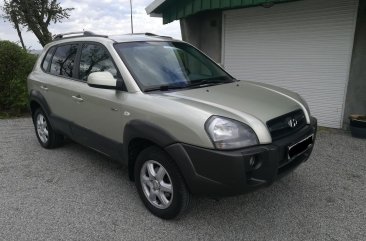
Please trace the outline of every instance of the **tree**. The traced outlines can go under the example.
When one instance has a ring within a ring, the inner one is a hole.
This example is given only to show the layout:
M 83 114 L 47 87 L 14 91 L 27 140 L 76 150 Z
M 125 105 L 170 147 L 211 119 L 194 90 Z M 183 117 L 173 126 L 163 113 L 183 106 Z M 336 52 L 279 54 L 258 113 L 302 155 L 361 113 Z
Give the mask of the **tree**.
M 22 35 L 21 29 L 19 23 L 19 18 L 16 10 L 13 5 L 12 7 L 8 6 L 10 7 L 6 9 L 7 11 L 6 15 L 3 16 L 5 19 L 11 22 L 12 22 L 13 26 L 16 30 L 20 40 L 22 46 L 25 51 L 26 49 L 26 47 L 23 40 Z M 12 3 L 8 4 L 11 5 Z M 5 11 L 5 8 L 4 9 Z
M 48 43 L 52 41 L 52 35 L 48 28 L 51 22 L 55 23 L 60 22 L 64 19 L 68 19 L 70 15 L 69 12 L 74 8 L 62 8 L 60 4 L 55 0 L 4 0 L 4 5 L 3 10 L 5 14 L 5 19 L 13 23 L 15 29 L 16 28 L 22 43 L 21 32 L 19 26 L 26 27 L 28 31 L 32 31 L 38 39 L 41 45 L 44 46 Z

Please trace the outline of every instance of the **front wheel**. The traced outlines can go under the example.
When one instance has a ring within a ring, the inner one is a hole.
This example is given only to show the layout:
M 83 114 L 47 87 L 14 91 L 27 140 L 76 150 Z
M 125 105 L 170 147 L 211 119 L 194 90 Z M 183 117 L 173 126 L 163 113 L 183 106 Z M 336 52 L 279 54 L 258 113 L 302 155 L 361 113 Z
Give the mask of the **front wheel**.
M 150 212 L 159 217 L 165 219 L 171 219 L 176 217 L 188 209 L 190 202 L 191 196 L 176 165 L 166 153 L 157 147 L 151 146 L 142 151 L 138 157 L 135 166 L 135 182 L 139 195 L 143 202 Z

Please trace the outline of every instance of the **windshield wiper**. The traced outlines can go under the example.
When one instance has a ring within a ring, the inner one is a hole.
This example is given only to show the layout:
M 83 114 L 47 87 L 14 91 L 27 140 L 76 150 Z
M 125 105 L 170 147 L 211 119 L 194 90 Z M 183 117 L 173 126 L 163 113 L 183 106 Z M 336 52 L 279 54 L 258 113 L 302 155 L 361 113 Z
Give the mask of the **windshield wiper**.
M 221 76 L 219 77 L 215 77 L 203 79 L 196 80 L 192 83 L 184 85 L 163 85 L 147 88 L 143 91 L 145 92 L 160 91 L 165 91 L 177 89 L 182 89 L 199 87 L 213 85 L 220 84 L 231 83 L 235 80 L 233 79 L 229 79 L 225 76 Z
M 144 90 L 144 92 L 159 91 L 164 91 L 178 89 L 183 89 L 188 87 L 185 84 L 184 86 L 180 85 L 160 85 L 162 86 L 148 88 Z
M 191 87 L 207 85 L 219 84 L 230 83 L 234 81 L 226 78 L 227 77 L 214 77 L 212 78 L 208 78 L 204 79 L 196 80 L 192 83 L 187 86 L 187 87 Z

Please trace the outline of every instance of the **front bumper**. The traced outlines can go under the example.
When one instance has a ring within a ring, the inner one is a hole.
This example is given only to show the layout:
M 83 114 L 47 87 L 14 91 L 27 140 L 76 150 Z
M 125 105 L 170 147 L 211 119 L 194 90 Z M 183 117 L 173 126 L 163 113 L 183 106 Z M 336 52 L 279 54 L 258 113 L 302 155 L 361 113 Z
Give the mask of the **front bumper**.
M 302 140 L 306 137 L 313 135 L 313 140 L 315 141 L 317 126 L 317 120 L 311 117 L 311 124 L 304 127 L 296 133 L 276 141 L 268 145 L 261 145 L 233 151 L 221 151 L 202 148 L 186 144 L 178 143 L 166 147 L 166 150 L 176 162 L 180 169 L 188 187 L 192 194 L 210 196 L 228 196 L 246 193 L 271 184 L 277 179 L 289 173 L 302 163 L 308 159 L 313 149 L 313 145 L 299 155 L 289 160 L 288 157 L 288 147 Z M 255 158 L 256 165 L 250 165 L 250 159 Z

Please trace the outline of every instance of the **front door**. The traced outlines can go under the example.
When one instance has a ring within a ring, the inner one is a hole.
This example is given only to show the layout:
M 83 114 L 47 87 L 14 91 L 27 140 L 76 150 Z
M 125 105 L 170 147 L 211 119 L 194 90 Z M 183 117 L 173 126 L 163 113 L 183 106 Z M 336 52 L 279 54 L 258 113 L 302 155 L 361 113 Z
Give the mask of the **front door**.
M 116 157 L 122 149 L 121 145 L 123 141 L 123 118 L 122 107 L 127 93 L 122 91 L 95 88 L 88 86 L 86 82 L 88 75 L 94 72 L 107 71 L 111 73 L 116 79 L 119 74 L 117 69 L 109 53 L 105 47 L 99 44 L 93 43 L 86 43 L 81 46 L 80 65 L 78 73 L 78 77 L 83 86 L 80 89 L 73 91 L 74 101 L 76 105 L 75 127 L 73 133 L 74 138 L 87 145 L 110 156 Z

